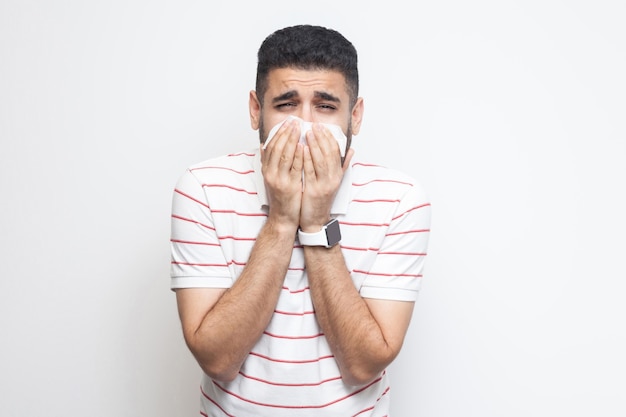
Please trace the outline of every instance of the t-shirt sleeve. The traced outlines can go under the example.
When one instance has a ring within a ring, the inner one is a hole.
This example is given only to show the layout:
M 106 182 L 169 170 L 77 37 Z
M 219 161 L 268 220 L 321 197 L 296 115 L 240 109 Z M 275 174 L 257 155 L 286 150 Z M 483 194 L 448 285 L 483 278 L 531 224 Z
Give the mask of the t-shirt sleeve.
M 383 242 L 369 271 L 360 289 L 361 297 L 405 301 L 416 301 L 420 287 L 427 251 L 430 232 L 431 212 L 431 206 L 423 189 L 419 184 L 414 184 L 402 198 L 391 220 Z
M 216 232 L 210 206 L 202 185 L 189 169 L 179 179 L 173 191 L 171 217 L 171 262 L 170 273 L 172 290 L 184 288 L 229 288 L 233 281 Z

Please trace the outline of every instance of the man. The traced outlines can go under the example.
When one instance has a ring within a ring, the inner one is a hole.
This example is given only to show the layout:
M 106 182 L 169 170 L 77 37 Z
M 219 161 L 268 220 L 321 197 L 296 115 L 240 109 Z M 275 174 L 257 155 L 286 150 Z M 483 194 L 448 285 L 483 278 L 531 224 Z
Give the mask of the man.
M 359 132 L 363 115 L 363 99 L 358 96 L 357 52 L 339 32 L 321 27 L 303 25 L 280 29 L 266 38 L 259 49 L 256 88 L 249 96 L 251 128 L 259 130 L 261 147 L 251 151 L 227 155 L 191 166 L 179 179 L 173 197 L 172 226 L 172 287 L 175 291 L 185 340 L 203 371 L 200 414 L 210 416 L 385 416 L 389 414 L 390 385 L 386 369 L 401 349 L 418 292 L 429 235 L 430 206 L 415 180 L 394 170 L 353 160 L 352 135 Z M 347 141 L 343 149 L 328 126 L 339 125 Z M 301 121 L 314 123 L 300 142 Z

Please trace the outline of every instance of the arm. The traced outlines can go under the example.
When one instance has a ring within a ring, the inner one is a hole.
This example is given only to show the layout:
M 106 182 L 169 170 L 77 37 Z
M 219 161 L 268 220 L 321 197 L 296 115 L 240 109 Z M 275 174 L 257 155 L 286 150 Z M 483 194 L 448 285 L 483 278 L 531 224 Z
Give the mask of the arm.
M 245 358 L 268 325 L 278 298 L 287 269 L 293 246 L 293 233 L 287 228 L 276 227 L 268 220 L 258 237 L 247 265 L 240 276 L 229 290 L 201 288 L 179 289 L 176 293 L 179 313 L 186 342 L 190 350 L 205 373 L 216 380 L 229 381 L 236 376 Z
M 367 299 L 362 298 L 355 287 L 346 268 L 340 248 L 336 246 L 329 249 L 322 247 L 305 247 L 305 257 L 313 301 L 317 317 L 340 368 L 343 380 L 349 385 L 362 385 L 373 379 L 392 362 L 400 351 L 412 314 L 414 303 L 409 302 Z
M 348 384 L 361 385 L 371 381 L 394 360 L 401 348 L 413 311 L 414 302 L 394 301 L 362 298 L 355 286 L 347 269 L 340 247 L 336 246 L 329 249 L 322 247 L 304 247 L 304 253 L 312 297 L 317 317 L 340 368 L 343 380 Z M 342 167 L 336 156 L 333 143 L 319 130 L 308 137 L 309 146 L 304 152 L 305 184 L 300 223 L 304 232 L 317 232 L 329 218 L 332 201 L 353 154 L 353 150 L 349 149 Z
M 268 219 L 258 235 L 248 261 L 240 276 L 229 289 L 183 289 L 177 291 L 177 302 L 185 339 L 192 353 L 206 374 L 217 380 L 228 381 L 235 377 L 248 354 L 267 326 L 274 311 L 290 261 L 298 224 L 302 187 L 302 146 L 298 145 L 299 133 L 286 123 L 262 154 L 264 177 L 270 205 Z

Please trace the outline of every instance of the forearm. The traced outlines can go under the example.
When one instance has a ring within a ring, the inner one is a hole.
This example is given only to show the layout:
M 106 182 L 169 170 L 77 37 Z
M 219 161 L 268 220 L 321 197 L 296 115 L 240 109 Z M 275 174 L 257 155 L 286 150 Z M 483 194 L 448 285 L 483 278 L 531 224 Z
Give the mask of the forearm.
M 205 372 L 214 378 L 220 380 L 230 380 L 236 376 L 244 360 L 267 326 L 275 308 L 291 256 L 295 234 L 287 227 L 278 227 L 273 223 L 268 221 L 259 234 L 248 261 L 243 271 L 231 288 L 226 291 L 206 314 L 198 325 L 186 332 L 186 338 L 192 352 Z
M 340 368 L 344 382 L 353 385 L 360 385 L 369 381 L 381 372 L 397 356 L 397 349 L 386 341 L 383 331 L 371 313 L 365 300 L 360 296 L 353 283 L 347 269 L 338 244 L 335 248 L 305 247 L 305 259 L 313 301 L 317 317 Z

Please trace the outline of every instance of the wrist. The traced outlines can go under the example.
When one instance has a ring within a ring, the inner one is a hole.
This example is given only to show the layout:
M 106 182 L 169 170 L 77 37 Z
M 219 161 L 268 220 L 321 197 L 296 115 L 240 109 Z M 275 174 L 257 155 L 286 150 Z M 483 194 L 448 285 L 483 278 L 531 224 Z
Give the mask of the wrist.
M 341 241 L 341 233 L 339 223 L 337 219 L 332 219 L 320 227 L 308 226 L 306 229 L 298 228 L 298 239 L 301 245 L 306 246 L 319 246 L 331 248 Z
M 265 224 L 265 228 L 267 229 L 269 233 L 278 237 L 284 236 L 292 239 L 294 235 L 298 230 L 298 225 L 294 223 L 277 221 L 269 219 Z
M 322 230 L 325 225 L 330 221 L 333 220 L 329 218 L 328 220 L 322 223 L 314 223 L 305 225 L 300 225 L 297 230 L 307 233 L 316 233 Z

